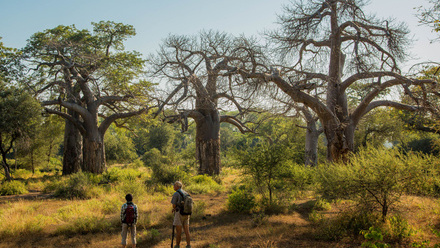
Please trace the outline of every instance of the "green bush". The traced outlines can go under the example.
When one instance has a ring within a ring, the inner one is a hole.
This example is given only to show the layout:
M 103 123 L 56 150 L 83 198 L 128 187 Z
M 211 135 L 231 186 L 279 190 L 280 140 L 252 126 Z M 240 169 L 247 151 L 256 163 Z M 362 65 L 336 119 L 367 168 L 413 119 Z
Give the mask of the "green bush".
M 321 185 L 320 190 L 324 198 L 331 199 L 348 199 L 355 200 L 362 205 L 365 210 L 373 211 L 379 209 L 382 214 L 382 220 L 385 221 L 389 210 L 400 198 L 403 193 L 414 191 L 420 188 L 424 180 L 427 180 L 426 164 L 421 157 L 413 154 L 404 155 L 395 149 L 374 149 L 370 148 L 361 150 L 356 154 L 350 156 L 348 165 L 341 162 L 322 166 L 317 170 L 318 178 Z
M 245 189 L 238 189 L 233 191 L 229 196 L 228 194 L 227 206 L 228 210 L 232 212 L 241 213 L 250 213 L 255 206 L 256 208 L 256 201 L 254 195 L 249 191 Z
M 192 193 L 197 194 L 202 194 L 206 193 L 209 194 L 215 192 L 219 193 L 223 191 L 224 190 L 223 186 L 220 185 L 209 176 L 207 175 L 198 175 L 193 177 L 189 180 L 189 184 L 186 188 L 186 190 Z
M 413 235 L 415 234 L 415 230 L 412 227 L 408 222 L 408 221 L 403 218 L 399 215 L 397 215 L 388 218 L 387 229 L 387 235 L 391 242 L 395 242 L 399 243 L 407 239 Z
M 102 174 L 102 180 L 106 182 L 113 183 L 126 180 L 134 180 L 139 179 L 143 180 L 147 177 L 147 173 L 140 170 L 139 169 L 131 168 L 113 167 Z
M 101 189 L 97 187 L 97 183 L 101 180 L 99 176 L 89 173 L 84 173 L 80 172 L 69 176 L 66 180 L 63 180 L 52 186 L 55 189 L 54 196 L 63 198 L 67 198 L 71 199 L 75 198 L 82 199 L 88 199 L 99 195 L 103 193 Z
M 133 195 L 134 199 L 138 199 L 142 196 L 147 192 L 147 187 L 144 182 L 137 180 L 123 180 L 116 186 L 116 190 L 120 193 L 121 196 L 125 197 L 126 194 L 130 193 Z
M 328 241 L 337 241 L 350 236 L 355 237 L 359 235 L 362 230 L 368 230 L 372 226 L 378 226 L 378 216 L 358 209 L 348 210 L 340 213 L 334 218 L 330 219 L 326 219 L 321 216 L 317 211 L 313 210 L 311 215 L 309 217 L 316 226 L 316 232 L 315 236 L 320 239 Z
M 62 171 L 62 167 L 63 167 L 61 158 L 56 157 L 51 157 L 49 163 L 44 163 L 44 165 L 39 168 L 39 171 L 42 172 L 58 172 Z
M 142 160 L 146 165 L 152 169 L 152 178 L 155 183 L 171 184 L 178 180 L 182 181 L 186 181 L 187 176 L 186 172 L 180 169 L 179 166 L 174 165 L 170 158 L 163 156 L 159 150 L 154 148 L 147 152 L 143 155 Z
M 0 195 L 16 195 L 29 193 L 24 183 L 20 181 L 6 181 L 5 183 L 4 181 L 0 187 Z

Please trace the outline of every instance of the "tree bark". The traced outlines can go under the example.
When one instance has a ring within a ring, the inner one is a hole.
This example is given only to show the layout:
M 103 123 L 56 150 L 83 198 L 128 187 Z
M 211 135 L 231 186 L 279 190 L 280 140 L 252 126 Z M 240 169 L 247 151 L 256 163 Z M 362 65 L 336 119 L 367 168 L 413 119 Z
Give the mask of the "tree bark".
M 102 174 L 105 170 L 106 166 L 105 159 L 105 153 L 104 146 L 103 137 L 97 129 L 95 132 L 88 132 L 84 137 L 84 149 L 83 154 L 84 158 L 83 163 L 83 171 L 89 172 L 97 174 Z
M 213 109 L 214 110 L 203 111 L 199 111 L 202 115 L 202 117 L 196 119 L 196 156 L 199 163 L 199 174 L 220 175 L 220 118 L 219 114 L 217 110 Z
M 83 161 L 82 136 L 79 130 L 75 126 L 75 125 L 68 120 L 65 120 L 64 148 L 63 155 L 63 169 L 62 174 L 67 175 L 75 173 L 81 171 L 81 166 Z M 73 112 L 69 114 L 78 116 L 74 111 L 68 110 L 68 111 Z
M 12 177 L 11 179 L 10 171 L 9 167 L 6 161 L 6 156 L 4 155 L 1 157 L 3 158 L 2 165 L 4 169 L 5 175 L 5 177 L 7 181 L 11 181 Z
M 318 154 L 317 150 L 318 144 L 318 139 L 321 132 L 316 128 L 316 122 L 307 122 L 306 140 L 305 143 L 305 165 L 308 166 L 316 166 L 318 161 L 317 160 Z

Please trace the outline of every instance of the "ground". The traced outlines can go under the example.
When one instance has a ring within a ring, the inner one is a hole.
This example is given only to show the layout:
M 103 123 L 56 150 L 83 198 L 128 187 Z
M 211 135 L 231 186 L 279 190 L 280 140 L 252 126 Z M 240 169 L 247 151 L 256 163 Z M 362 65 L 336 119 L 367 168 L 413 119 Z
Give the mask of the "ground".
M 287 213 L 271 215 L 260 218 L 256 215 L 231 213 L 226 211 L 227 191 L 222 193 L 193 195 L 196 204 L 203 202 L 206 208 L 203 214 L 192 218 L 190 227 L 192 248 L 265 247 L 361 247 L 362 240 L 345 239 L 341 241 L 325 241 L 316 237 L 316 225 L 310 220 L 309 215 L 312 211 L 313 203 L 317 200 L 310 196 L 305 196 L 294 201 L 295 209 Z M 50 225 L 37 234 L 24 232 L 17 236 L 0 238 L 0 248 L 18 247 L 23 248 L 32 247 L 41 247 L 45 248 L 54 247 L 72 248 L 93 247 L 120 247 L 120 228 L 117 222 L 108 221 L 114 223 L 114 227 L 105 229 L 111 231 L 86 233 L 64 234 L 56 233 L 57 224 Z M 138 200 L 138 206 L 144 222 L 148 224 L 138 226 L 138 247 L 170 247 L 172 231 L 171 196 L 156 199 L 152 205 L 145 204 L 149 201 Z M 440 239 L 429 230 L 434 226 L 439 226 L 439 215 L 440 207 L 437 199 L 405 196 L 393 212 L 404 216 L 418 233 L 415 240 L 420 243 L 425 240 L 430 240 L 430 247 L 435 244 L 440 243 Z M 0 196 L 0 213 L 16 205 L 24 206 L 21 214 L 25 215 L 30 208 L 45 216 L 49 216 L 55 213 L 61 208 L 72 203 L 72 201 L 53 198 L 50 194 L 43 194 L 39 192 L 32 192 L 23 196 Z M 326 218 L 331 218 L 344 208 L 344 204 L 336 203 L 328 210 L 319 211 Z M 413 247 L 409 242 L 391 247 Z M 113 215 L 106 217 L 117 221 L 118 208 Z M 75 200 L 73 204 L 83 203 L 87 200 Z

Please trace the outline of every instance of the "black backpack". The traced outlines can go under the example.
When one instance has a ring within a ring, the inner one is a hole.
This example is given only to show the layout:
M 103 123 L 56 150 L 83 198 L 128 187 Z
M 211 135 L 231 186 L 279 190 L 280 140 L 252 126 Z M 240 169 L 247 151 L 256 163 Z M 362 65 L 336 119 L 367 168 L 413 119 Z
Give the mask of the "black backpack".
M 191 215 L 192 213 L 192 209 L 194 204 L 192 198 L 189 194 L 183 194 L 181 191 L 177 190 L 177 192 L 181 195 L 183 200 L 180 202 L 179 207 L 179 211 L 181 215 Z

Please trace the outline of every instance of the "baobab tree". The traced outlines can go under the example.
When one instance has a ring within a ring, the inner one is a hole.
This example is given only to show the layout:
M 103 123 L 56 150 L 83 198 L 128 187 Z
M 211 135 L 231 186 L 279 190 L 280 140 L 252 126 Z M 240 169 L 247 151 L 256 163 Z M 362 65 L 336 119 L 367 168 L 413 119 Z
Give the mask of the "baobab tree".
M 101 21 L 93 24 L 93 32 L 86 30 L 79 30 L 72 26 L 61 26 L 34 34 L 29 40 L 27 45 L 24 49 L 25 57 L 34 72 L 29 83 L 30 87 L 39 94 L 42 104 L 47 112 L 58 115 L 66 119 L 67 129 L 66 136 L 72 135 L 69 143 L 79 149 L 77 130 L 81 133 L 83 141 L 83 155 L 82 170 L 94 173 L 102 173 L 105 168 L 104 135 L 108 127 L 115 121 L 144 113 L 149 108 L 148 101 L 148 94 L 151 84 L 140 78 L 144 72 L 144 61 L 138 52 L 125 51 L 123 44 L 126 39 L 136 34 L 132 26 L 119 23 Z
M 166 80 L 170 84 L 162 101 L 160 110 L 171 106 L 178 114 L 166 117 L 182 120 L 185 129 L 189 118 L 194 120 L 196 127 L 196 156 L 199 163 L 199 173 L 212 175 L 220 173 L 220 122 L 226 122 L 236 126 L 240 131 L 245 132 L 252 131 L 237 117 L 247 112 L 255 98 L 255 87 L 247 87 L 236 77 L 237 73 L 228 72 L 229 67 L 251 66 L 255 63 L 258 63 L 261 52 L 254 49 L 251 53 L 249 49 L 255 41 L 250 41 L 241 37 L 234 37 L 221 32 L 208 31 L 201 32 L 199 36 L 183 36 L 171 35 L 164 42 L 157 54 L 149 59 L 151 63 L 155 76 Z M 238 111 L 238 116 L 220 115 L 221 108 Z
M 354 148 L 354 132 L 356 126 L 364 115 L 373 109 L 384 106 L 413 111 L 423 107 L 423 102 L 413 105 L 403 104 L 391 99 L 385 99 L 380 97 L 392 87 L 400 87 L 406 94 L 411 95 L 411 85 L 422 85 L 431 86 L 437 82 L 430 79 L 417 79 L 403 76 L 397 64 L 405 58 L 405 52 L 408 42 L 407 36 L 408 32 L 403 24 L 395 24 L 390 20 L 384 20 L 365 14 L 362 10 L 365 4 L 363 0 L 312 0 L 310 1 L 297 1 L 290 6 L 285 7 L 285 13 L 279 17 L 280 29 L 273 32 L 268 33 L 271 42 L 276 44 L 275 49 L 282 60 L 281 65 L 274 65 L 271 70 L 260 66 L 258 70 L 251 71 L 244 68 L 231 68 L 232 72 L 239 69 L 244 78 L 257 78 L 266 82 L 271 82 L 291 98 L 295 102 L 303 104 L 317 114 L 322 125 L 327 142 L 327 158 L 331 161 L 342 159 Z M 349 105 L 347 99 L 350 87 L 363 87 L 365 95 L 353 105 Z M 323 93 L 324 97 L 317 97 Z

